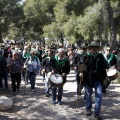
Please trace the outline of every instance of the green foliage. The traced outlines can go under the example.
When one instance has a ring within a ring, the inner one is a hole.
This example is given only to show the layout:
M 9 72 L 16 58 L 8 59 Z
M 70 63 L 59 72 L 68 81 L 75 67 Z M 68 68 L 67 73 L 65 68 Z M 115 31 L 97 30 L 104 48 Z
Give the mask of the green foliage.
M 39 32 L 41 34 L 43 33 L 42 29 L 44 25 L 46 25 L 50 23 L 54 20 L 53 12 L 53 8 L 56 2 L 55 0 L 48 1 L 44 0 L 26 0 L 24 6 L 24 13 L 26 17 L 26 19 L 29 21 L 30 25 L 28 26 L 32 27 L 35 32 Z
M 2 38 L 1 37 L 7 35 L 8 30 L 10 29 L 10 25 L 13 23 L 17 23 L 18 26 L 18 20 L 20 20 L 21 16 L 20 12 L 21 13 L 23 13 L 22 10 L 22 8 L 19 3 L 21 0 L 1 0 L 0 2 L 1 8 L 0 6 L 0 41 L 2 41 Z

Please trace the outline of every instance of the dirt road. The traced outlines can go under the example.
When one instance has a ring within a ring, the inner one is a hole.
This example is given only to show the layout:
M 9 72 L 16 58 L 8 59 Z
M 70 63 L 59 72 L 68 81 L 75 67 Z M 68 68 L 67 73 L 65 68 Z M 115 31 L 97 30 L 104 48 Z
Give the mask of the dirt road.
M 9 111 L 0 112 L 0 120 L 28 120 L 32 119 L 37 120 L 93 120 L 95 119 L 91 116 L 92 117 L 86 117 L 85 114 L 85 104 L 83 100 L 83 95 L 80 96 L 80 100 L 76 100 L 75 96 L 76 92 L 76 86 L 75 75 L 74 71 L 71 71 L 69 75 L 68 74 L 67 82 L 64 86 L 63 103 L 63 105 L 57 105 L 59 104 L 52 105 L 51 102 L 51 95 L 49 98 L 45 97 L 44 88 L 44 83 L 41 79 L 41 76 L 37 76 L 36 87 L 36 89 L 37 91 L 33 93 L 30 89 L 30 85 L 27 85 L 26 88 L 26 93 L 24 96 L 24 85 L 22 81 L 21 85 L 21 89 L 20 94 L 19 94 L 14 97 L 12 97 L 14 103 L 11 109 L 7 110 Z M 120 120 L 120 84 L 111 84 L 107 90 L 107 94 L 103 95 L 102 110 L 101 112 L 103 116 L 103 120 Z M 11 90 L 7 91 L 0 91 L 0 95 L 5 95 L 11 97 Z M 94 110 L 94 93 L 93 96 L 93 109 L 91 110 Z

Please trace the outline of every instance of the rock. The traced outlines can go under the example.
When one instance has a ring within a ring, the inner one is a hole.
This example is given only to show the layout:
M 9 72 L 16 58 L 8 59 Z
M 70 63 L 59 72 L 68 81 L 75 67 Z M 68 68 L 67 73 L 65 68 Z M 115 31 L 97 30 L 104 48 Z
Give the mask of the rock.
M 1 96 L 0 99 L 0 109 L 1 111 L 5 110 L 9 110 L 7 109 L 11 108 L 12 104 L 13 106 L 13 102 L 12 98 L 9 98 L 5 96 Z

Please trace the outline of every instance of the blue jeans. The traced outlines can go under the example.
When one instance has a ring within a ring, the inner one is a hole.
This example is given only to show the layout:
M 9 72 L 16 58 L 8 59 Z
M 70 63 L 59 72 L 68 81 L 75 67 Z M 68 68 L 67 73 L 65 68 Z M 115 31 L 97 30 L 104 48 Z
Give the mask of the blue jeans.
M 5 89 L 8 89 L 8 75 L 7 70 L 2 73 L 0 73 L 0 88 L 4 87 L 2 85 L 2 80 L 4 77 Z
M 58 87 L 54 86 L 52 86 L 52 100 L 55 101 L 56 101 L 57 88 L 58 90 L 58 98 L 57 98 L 59 102 L 61 102 L 63 93 L 63 86 Z
M 100 82 L 101 81 L 97 81 L 94 83 L 95 95 L 95 108 L 94 113 L 96 114 L 100 114 L 101 109 L 102 97 L 102 86 Z M 93 88 L 88 86 L 85 86 L 86 101 L 86 108 L 87 110 L 91 110 L 92 106 L 92 96 Z
M 47 77 L 47 73 L 45 76 L 45 93 L 49 93 L 50 80 L 48 79 L 51 79 Z
M 34 89 L 35 87 L 36 75 L 32 72 L 27 71 L 27 76 L 30 81 L 31 87 L 31 89 Z

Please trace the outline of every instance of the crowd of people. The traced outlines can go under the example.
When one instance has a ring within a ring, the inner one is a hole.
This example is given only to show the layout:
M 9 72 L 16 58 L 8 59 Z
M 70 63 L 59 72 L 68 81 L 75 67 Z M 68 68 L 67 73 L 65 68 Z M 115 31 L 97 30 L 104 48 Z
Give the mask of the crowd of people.
M 97 120 L 101 120 L 102 118 L 101 114 L 102 94 L 106 93 L 106 89 L 109 85 L 111 82 L 111 78 L 110 80 L 107 76 L 107 71 L 111 68 L 119 70 L 119 62 L 118 64 L 119 58 L 119 50 L 117 50 L 111 51 L 111 49 L 109 45 L 105 45 L 107 46 L 101 48 L 97 42 L 93 41 L 90 45 L 86 45 L 86 44 L 83 45 L 78 48 L 74 48 L 71 46 L 64 47 L 62 46 L 55 46 L 54 44 L 43 47 L 39 44 L 38 43 L 34 44 L 28 42 L 24 45 L 18 44 L 13 45 L 7 44 L 3 46 L 1 46 L 0 53 L 0 90 L 4 89 L 8 91 L 8 74 L 10 74 L 12 90 L 12 94 L 15 95 L 20 92 L 20 90 L 21 78 L 25 83 L 26 85 L 29 84 L 31 85 L 31 92 L 35 92 L 36 77 L 39 73 L 42 77 L 45 84 L 45 93 L 46 97 L 50 97 L 50 89 L 52 92 L 52 104 L 57 104 L 62 105 L 63 88 L 65 83 L 66 83 L 66 78 L 69 73 L 70 73 L 70 69 L 71 69 L 75 70 L 76 76 L 76 81 L 77 85 L 76 90 L 76 99 L 79 99 L 79 95 L 81 94 L 81 90 L 84 88 L 85 92 L 84 94 L 84 98 L 86 105 L 86 115 L 91 117 L 92 113 L 92 98 L 93 88 L 95 91 L 95 103 L 94 116 Z M 57 81 L 52 80 L 50 80 L 51 75 L 55 75 L 56 80 L 57 80 L 57 74 L 59 74 L 62 79 L 62 82 L 58 85 L 57 86 Z M 3 85 L 3 77 L 4 79 L 4 88 Z M 103 81 L 107 81 L 107 84 L 103 84 L 106 83 Z

